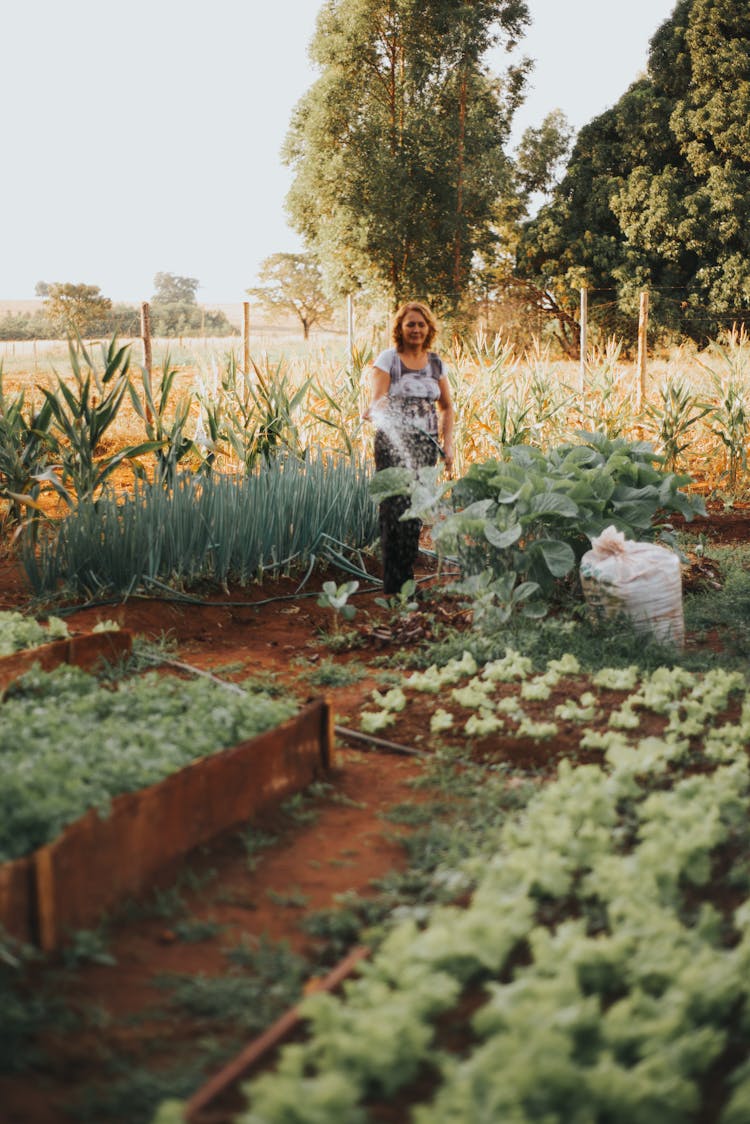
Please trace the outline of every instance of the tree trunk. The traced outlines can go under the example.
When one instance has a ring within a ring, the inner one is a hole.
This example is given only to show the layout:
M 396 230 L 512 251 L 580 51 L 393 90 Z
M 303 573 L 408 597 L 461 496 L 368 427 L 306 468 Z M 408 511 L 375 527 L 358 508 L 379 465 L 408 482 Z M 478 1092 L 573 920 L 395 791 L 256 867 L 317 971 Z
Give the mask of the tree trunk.
M 463 196 L 465 166 L 465 133 L 467 89 L 466 71 L 462 69 L 461 74 L 459 92 L 459 111 L 457 149 L 456 215 L 455 220 L 453 276 L 453 284 L 456 297 L 460 295 L 462 288 L 462 279 L 463 271 L 462 266 L 463 244 L 462 234 Z

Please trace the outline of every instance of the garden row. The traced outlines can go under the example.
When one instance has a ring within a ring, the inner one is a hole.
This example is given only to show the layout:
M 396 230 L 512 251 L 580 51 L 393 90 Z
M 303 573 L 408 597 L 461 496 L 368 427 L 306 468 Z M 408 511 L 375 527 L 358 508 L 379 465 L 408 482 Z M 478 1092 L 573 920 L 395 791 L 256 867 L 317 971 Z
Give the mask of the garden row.
M 5 688 L 0 714 L 0 922 L 9 936 L 50 950 L 59 946 L 73 931 L 96 924 L 105 913 L 140 892 L 176 860 L 272 803 L 306 786 L 329 767 L 333 725 L 328 706 L 320 700 L 300 710 L 290 700 L 204 678 L 189 681 L 151 672 L 107 682 L 84 668 L 130 655 L 130 633 L 106 631 L 65 639 L 0 658 L 0 680 Z M 8 631 L 18 636 L 24 630 L 11 620 Z
M 377 952 L 344 984 L 343 995 L 312 994 L 301 1005 L 306 1037 L 284 1048 L 275 1069 L 246 1085 L 247 1108 L 236 1116 L 237 1124 L 311 1123 L 356 1124 L 376 1119 L 432 1124 L 457 1120 L 584 1121 L 744 1124 L 750 1117 L 750 1072 L 745 1051 L 750 1024 L 750 762 L 750 696 L 744 676 L 719 670 L 700 675 L 672 666 L 641 674 L 635 666 L 584 674 L 569 653 L 534 675 L 529 660 L 510 650 L 482 667 L 469 655 L 406 678 L 401 693 L 375 697 L 383 711 L 407 712 L 417 696 L 430 698 L 435 717 L 447 706 L 485 712 L 499 687 L 501 721 L 553 689 L 566 695 L 557 719 L 576 725 L 580 748 L 599 756 L 597 764 L 560 763 L 556 776 L 484 841 L 483 852 L 444 872 L 444 882 L 469 904 L 441 906 L 395 924 Z M 442 760 L 470 768 L 472 742 L 502 736 L 487 728 L 461 732 L 438 720 L 432 730 L 443 730 Z M 157 1124 L 182 1120 L 184 1106 L 164 1104 Z M 191 1103 L 212 1108 L 199 1093 Z
M 129 348 L 114 341 L 102 347 L 101 362 L 82 345 L 70 346 L 70 372 L 13 395 L 0 388 L 0 493 L 8 504 L 7 518 L 18 521 L 47 493 L 69 503 L 94 497 L 128 466 L 130 476 L 172 483 L 179 468 L 204 474 L 249 472 L 282 451 L 304 460 L 322 451 L 362 459 L 371 437 L 360 421 L 368 392 L 369 351 L 358 351 L 345 366 L 320 356 L 314 361 L 260 358 L 242 372 L 233 354 L 185 383 L 184 374 L 166 359 L 160 372 L 131 373 Z M 750 345 L 745 335 L 734 333 L 697 355 L 678 354 L 667 366 L 648 402 L 638 402 L 635 374 L 621 363 L 617 345 L 590 357 L 584 388 L 567 368 L 541 355 L 515 356 L 500 339 L 457 342 L 446 359 L 456 405 L 459 464 L 464 467 L 520 444 L 546 448 L 570 441 L 577 430 L 597 431 L 608 438 L 649 439 L 670 471 L 687 470 L 735 495 L 745 487 L 750 406 Z

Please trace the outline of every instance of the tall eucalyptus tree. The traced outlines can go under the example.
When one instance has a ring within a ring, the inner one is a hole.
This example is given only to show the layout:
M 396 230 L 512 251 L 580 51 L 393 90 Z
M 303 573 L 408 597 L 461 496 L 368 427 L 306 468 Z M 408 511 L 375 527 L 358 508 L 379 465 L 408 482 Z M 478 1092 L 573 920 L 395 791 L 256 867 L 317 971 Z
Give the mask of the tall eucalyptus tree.
M 295 109 L 283 154 L 295 173 L 286 204 L 292 221 L 325 269 L 330 290 L 341 293 L 363 288 L 385 295 L 393 306 L 412 294 L 430 300 L 441 312 L 456 312 L 471 280 L 475 252 L 493 240 L 493 218 L 498 198 L 511 188 L 511 164 L 504 152 L 513 114 L 522 97 L 529 61 L 511 62 L 500 76 L 492 74 L 486 60 L 491 46 L 515 47 L 529 19 L 525 0 L 433 0 L 428 5 L 413 0 L 327 0 L 320 12 L 310 54 L 321 74 Z

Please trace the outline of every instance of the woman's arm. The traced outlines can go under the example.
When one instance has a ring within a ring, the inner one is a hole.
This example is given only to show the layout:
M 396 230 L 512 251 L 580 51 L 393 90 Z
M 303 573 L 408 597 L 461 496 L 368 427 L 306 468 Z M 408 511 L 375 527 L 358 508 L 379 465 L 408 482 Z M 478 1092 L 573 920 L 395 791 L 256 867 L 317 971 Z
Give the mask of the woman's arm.
M 454 431 L 455 413 L 447 376 L 443 375 L 439 380 L 440 394 L 438 401 L 441 414 L 442 444 L 445 456 L 446 471 L 451 474 L 453 469 L 454 455 L 453 435 Z
M 390 385 L 390 373 L 373 365 L 371 380 L 371 398 L 370 403 L 362 416 L 364 420 L 372 420 L 372 411 L 376 403 L 387 396 Z

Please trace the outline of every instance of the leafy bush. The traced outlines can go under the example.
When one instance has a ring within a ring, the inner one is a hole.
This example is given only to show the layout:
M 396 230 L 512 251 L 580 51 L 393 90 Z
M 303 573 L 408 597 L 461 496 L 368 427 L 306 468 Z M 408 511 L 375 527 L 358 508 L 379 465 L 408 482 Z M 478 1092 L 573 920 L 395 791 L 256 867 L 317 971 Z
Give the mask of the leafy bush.
M 504 457 L 472 465 L 466 475 L 453 485 L 447 513 L 443 497 L 450 485 L 437 483 L 438 470 L 385 469 L 373 479 L 372 494 L 379 500 L 387 495 L 411 493 L 413 503 L 405 516 L 433 519 L 433 538 L 439 551 L 458 560 L 466 579 L 483 575 L 484 590 L 469 587 L 471 592 L 494 592 L 508 602 L 524 583 L 521 600 L 536 592 L 548 600 L 556 591 L 559 581 L 570 575 L 593 539 L 611 524 L 632 540 L 650 540 L 660 536 L 668 538 L 667 515 L 677 512 L 689 520 L 706 509 L 701 498 L 682 491 L 691 478 L 663 471 L 651 445 L 579 430 L 580 444 L 565 443 L 546 452 L 527 445 L 507 446 Z

